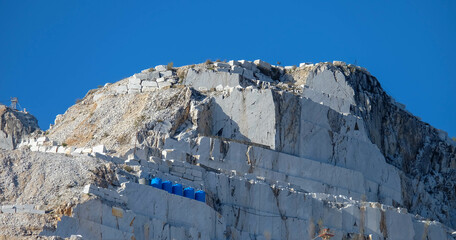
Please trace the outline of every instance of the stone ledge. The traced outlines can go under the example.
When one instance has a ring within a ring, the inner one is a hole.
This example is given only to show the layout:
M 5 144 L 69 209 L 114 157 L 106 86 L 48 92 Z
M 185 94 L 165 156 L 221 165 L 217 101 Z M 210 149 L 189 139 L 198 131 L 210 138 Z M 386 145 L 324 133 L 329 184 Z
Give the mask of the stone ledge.
M 13 204 L 15 205 L 5 205 L 1 206 L 1 213 L 24 213 L 41 214 L 45 214 L 45 211 L 36 209 L 36 206 L 31 204 L 19 205 Z

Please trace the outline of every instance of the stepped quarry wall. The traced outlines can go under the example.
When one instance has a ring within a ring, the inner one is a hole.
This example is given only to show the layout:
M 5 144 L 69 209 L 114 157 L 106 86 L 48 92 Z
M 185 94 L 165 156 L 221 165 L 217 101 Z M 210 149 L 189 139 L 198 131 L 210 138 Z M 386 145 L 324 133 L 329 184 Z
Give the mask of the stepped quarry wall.
M 32 135 L 22 136 L 15 146 L 17 150 L 3 150 L 5 169 L 11 169 L 0 180 L 16 188 L 19 195 L 7 188 L 1 190 L 0 236 L 29 236 L 46 239 L 62 238 L 79 239 L 314 239 L 324 228 L 329 228 L 336 239 L 456 239 L 456 201 L 454 193 L 456 164 L 455 145 L 444 133 L 422 122 L 384 92 L 377 80 L 365 69 L 340 62 L 311 64 L 302 64 L 298 67 L 272 65 L 263 61 L 233 61 L 226 62 L 210 62 L 177 68 L 161 65 L 143 71 L 123 80 L 88 92 L 85 98 L 58 117 L 46 136 Z M 153 178 L 160 178 L 205 192 L 205 202 L 198 201 L 151 186 Z M 39 191 L 52 191 L 43 198 L 36 197 L 32 179 L 38 184 L 47 179 Z M 31 165 L 32 178 L 14 182 L 14 176 L 25 176 Z M 35 171 L 40 167 L 49 169 L 41 174 Z M 12 163 L 23 160 L 19 168 Z

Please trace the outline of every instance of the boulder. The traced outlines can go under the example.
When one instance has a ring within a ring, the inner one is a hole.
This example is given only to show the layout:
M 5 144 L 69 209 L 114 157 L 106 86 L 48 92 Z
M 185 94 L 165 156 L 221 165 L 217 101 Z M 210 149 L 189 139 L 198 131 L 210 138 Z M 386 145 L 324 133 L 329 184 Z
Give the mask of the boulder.
M 271 65 L 268 63 L 258 59 L 259 60 L 255 60 L 254 63 L 256 65 L 260 68 L 265 69 L 263 70 L 270 71 L 271 69 Z
M 154 67 L 155 71 L 162 72 L 163 71 L 167 71 L 167 65 L 158 65 Z
M 173 71 L 169 70 L 167 71 L 160 72 L 160 77 L 163 77 L 161 78 L 165 77 L 169 77 L 174 75 Z
M 106 153 L 106 149 L 104 145 L 96 145 L 98 146 L 94 146 L 92 149 L 92 152 L 100 153 L 102 154 Z
M 157 82 L 155 81 L 143 81 L 141 84 L 141 86 L 146 87 L 158 87 Z

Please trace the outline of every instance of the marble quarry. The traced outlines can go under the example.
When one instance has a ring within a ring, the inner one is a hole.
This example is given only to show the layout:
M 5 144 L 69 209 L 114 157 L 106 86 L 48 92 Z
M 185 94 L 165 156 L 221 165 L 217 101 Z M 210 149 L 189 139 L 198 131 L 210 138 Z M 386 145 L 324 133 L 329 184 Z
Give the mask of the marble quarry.
M 71 206 L 71 211 L 61 214 L 53 227 L 44 228 L 35 235 L 43 238 L 98 239 L 316 239 L 325 228 L 335 235 L 331 239 L 420 240 L 456 239 L 456 143 L 443 131 L 433 127 L 414 116 L 385 92 L 376 78 L 363 68 L 338 61 L 330 63 L 302 63 L 297 66 L 276 66 L 263 61 L 232 60 L 228 62 L 210 62 L 177 68 L 164 65 L 159 65 L 87 94 L 83 101 L 62 114 L 46 135 L 24 134 L 13 151 L 35 152 L 53 158 L 91 159 L 110 166 L 113 181 L 108 184 L 100 180 L 81 182 L 75 195 L 80 201 Z M 205 203 L 151 186 L 150 181 L 155 177 L 205 192 Z M 40 201 L 24 203 L 4 200 L 0 215 L 31 214 L 46 215 L 53 211 L 35 207 Z M 84 132 L 88 128 L 94 132 L 90 139 L 75 138 L 77 132 Z M 118 111 L 109 116 L 108 111 Z

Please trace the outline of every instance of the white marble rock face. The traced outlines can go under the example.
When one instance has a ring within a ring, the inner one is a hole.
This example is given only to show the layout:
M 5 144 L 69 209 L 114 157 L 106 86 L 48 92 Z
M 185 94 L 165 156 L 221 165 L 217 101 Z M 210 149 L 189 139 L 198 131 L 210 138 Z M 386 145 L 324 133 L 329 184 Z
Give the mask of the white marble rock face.
M 48 137 L 24 140 L 20 143 L 34 153 L 31 165 L 46 156 L 51 164 L 69 158 L 73 168 L 100 174 L 111 184 L 102 181 L 78 180 L 83 186 L 68 188 L 77 200 L 81 193 L 85 200 L 73 205 L 72 214 L 62 216 L 55 229 L 48 228 L 39 233 L 44 236 L 58 236 L 63 238 L 104 239 L 314 239 L 324 227 L 336 235 L 331 239 L 456 239 L 456 200 L 451 189 L 455 186 L 456 150 L 445 133 L 422 123 L 386 94 L 375 79 L 366 70 L 340 62 L 311 64 L 303 63 L 298 67 L 277 67 L 263 61 L 232 60 L 227 63 L 215 62 L 210 68 L 199 66 L 189 68 L 184 79 L 168 78 L 177 72 L 167 70 L 166 65 L 155 66 L 155 71 L 136 74 L 110 90 L 94 100 L 96 106 L 89 123 L 102 122 L 97 127 L 108 133 L 102 142 L 91 142 L 78 146 L 58 146 L 52 142 L 73 132 L 64 113 Z M 205 203 L 139 183 L 156 177 L 206 192 Z M 121 144 L 122 135 L 116 135 L 116 129 L 106 127 L 113 123 L 135 133 L 136 138 Z M 4 214 L 18 214 L 15 205 L 4 203 Z M 112 105 L 107 102 L 110 97 L 118 104 Z M 109 114 L 108 108 L 117 110 L 116 114 Z M 92 168 L 81 166 L 87 160 Z M 132 104 L 124 108 L 119 103 Z M 96 172 L 93 164 L 100 164 Z

